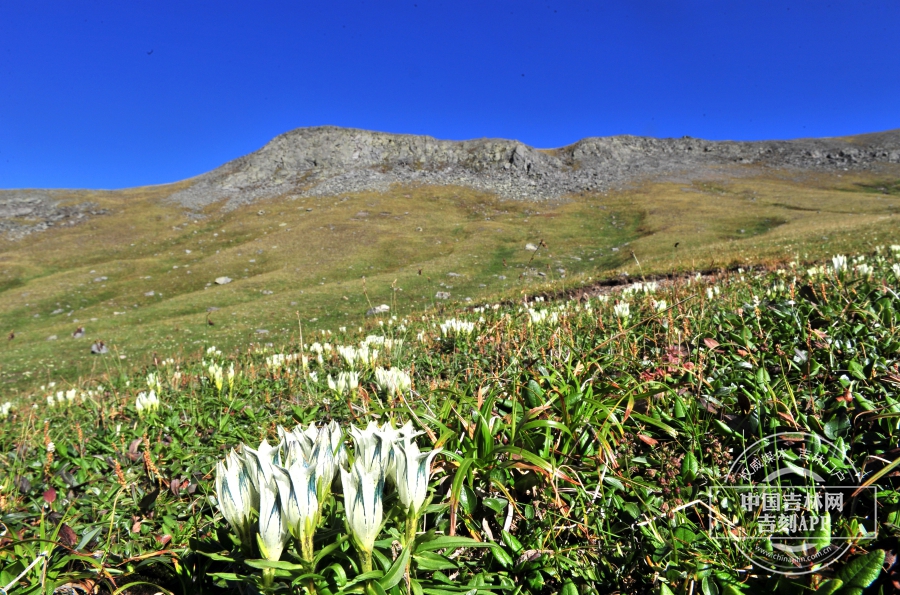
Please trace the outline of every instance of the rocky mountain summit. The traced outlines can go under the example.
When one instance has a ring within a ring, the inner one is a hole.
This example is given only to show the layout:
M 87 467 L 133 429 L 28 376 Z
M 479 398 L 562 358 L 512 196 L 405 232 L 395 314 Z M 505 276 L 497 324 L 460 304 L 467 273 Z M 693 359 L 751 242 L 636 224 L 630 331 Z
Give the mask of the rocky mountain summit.
M 820 170 L 869 168 L 878 163 L 900 163 L 900 130 L 851 137 L 750 142 L 710 141 L 692 138 L 664 139 L 629 136 L 586 138 L 562 149 L 536 149 L 514 140 L 484 139 L 461 141 L 445 141 L 426 136 L 392 134 L 334 127 L 300 128 L 276 137 L 261 149 L 196 178 L 191 186 L 169 197 L 192 210 L 224 200 L 226 210 L 265 198 L 328 195 L 364 191 L 384 191 L 393 184 L 461 185 L 497 194 L 506 199 L 531 200 L 557 199 L 571 193 L 608 190 L 641 178 L 670 175 L 697 175 L 714 167 L 750 165 Z

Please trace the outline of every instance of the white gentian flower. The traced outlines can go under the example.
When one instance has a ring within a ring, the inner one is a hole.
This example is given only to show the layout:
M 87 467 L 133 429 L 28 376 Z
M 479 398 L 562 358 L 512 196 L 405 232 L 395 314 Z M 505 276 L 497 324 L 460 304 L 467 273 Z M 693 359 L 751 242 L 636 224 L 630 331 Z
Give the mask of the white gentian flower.
M 342 468 L 341 472 L 347 525 L 354 543 L 363 555 L 362 572 L 372 571 L 372 553 L 374 545 L 383 523 L 383 510 L 382 495 L 384 484 L 384 476 L 381 469 L 366 469 L 364 465 L 355 462 L 349 472 Z
M 253 449 L 244 445 L 242 449 L 242 458 L 256 495 L 253 507 L 259 510 L 261 495 L 267 485 L 273 481 L 274 472 L 273 467 L 281 464 L 280 452 L 282 443 L 274 448 L 264 439 L 257 450 Z
M 300 543 L 304 560 L 311 561 L 313 552 L 312 538 L 315 532 L 319 517 L 319 506 L 316 491 L 316 479 L 315 468 L 305 464 L 297 463 L 286 469 L 278 466 L 274 466 L 274 476 L 282 506 L 282 511 L 288 530 Z
M 630 313 L 630 306 L 628 302 L 617 302 L 614 306 L 614 315 L 618 318 L 625 320 L 629 319 Z
M 390 450 L 393 444 L 385 444 L 384 436 L 379 427 L 374 421 L 370 421 L 364 430 L 352 425 L 349 430 L 354 443 L 355 464 L 359 463 L 367 469 L 374 469 L 383 474 L 390 459 Z
M 12 402 L 4 402 L 0 407 L 0 419 L 6 419 L 9 415 L 9 413 L 12 408 Z
M 161 392 L 162 390 L 161 384 L 159 379 L 159 375 L 153 372 L 148 374 L 146 379 L 147 385 L 149 389 L 154 391 Z
M 233 389 L 236 375 L 234 365 L 235 364 L 231 363 L 226 373 L 226 377 L 230 392 L 233 392 Z
M 273 471 L 273 477 L 269 482 L 263 485 L 260 491 L 260 505 L 259 528 L 257 539 L 261 554 L 267 561 L 278 561 L 286 544 L 289 534 L 287 523 L 283 511 L 283 506 L 278 488 L 275 482 Z
M 224 517 L 238 536 L 245 548 L 249 547 L 252 529 L 251 511 L 253 510 L 253 489 L 250 478 L 240 457 L 233 450 L 226 456 L 225 463 L 218 461 L 216 471 L 216 493 L 218 506 Z
M 413 440 L 406 444 L 398 443 L 394 445 L 395 459 L 395 480 L 398 496 L 406 511 L 415 518 L 419 514 L 427 496 L 431 462 L 440 451 L 436 449 L 425 453 L 420 452 L 419 447 Z
M 847 266 L 847 257 L 844 255 L 836 255 L 832 257 L 833 268 L 836 273 L 839 273 L 845 270 Z
M 135 407 L 139 415 L 152 412 L 158 409 L 160 402 L 155 392 L 152 389 L 149 393 L 141 392 L 136 396 Z
M 441 332 L 444 337 L 451 338 L 458 338 L 467 337 L 471 335 L 475 327 L 475 323 L 453 318 L 454 319 L 449 319 L 442 323 L 440 325 Z

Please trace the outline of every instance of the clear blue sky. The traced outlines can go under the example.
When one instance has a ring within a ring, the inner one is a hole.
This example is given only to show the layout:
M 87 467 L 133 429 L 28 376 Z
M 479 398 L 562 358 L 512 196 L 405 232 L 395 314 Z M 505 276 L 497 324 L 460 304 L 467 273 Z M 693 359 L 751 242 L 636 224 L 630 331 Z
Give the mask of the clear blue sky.
M 582 2 L 511 0 L 226 1 L 162 0 L 6 0 L 0 3 L 0 188 L 43 187 L 113 188 L 170 182 L 197 175 L 261 147 L 274 136 L 294 128 L 326 124 L 454 139 L 489 137 L 513 138 L 537 147 L 559 147 L 588 136 L 624 134 L 746 140 L 845 135 L 900 127 L 900 0 L 692 1 L 595 0 Z

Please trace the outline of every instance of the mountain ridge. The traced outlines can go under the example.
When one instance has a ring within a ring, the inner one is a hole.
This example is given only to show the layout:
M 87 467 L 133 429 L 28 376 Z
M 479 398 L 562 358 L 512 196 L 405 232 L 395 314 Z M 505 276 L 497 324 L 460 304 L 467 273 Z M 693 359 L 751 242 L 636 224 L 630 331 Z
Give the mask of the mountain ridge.
M 219 203 L 225 212 L 260 200 L 336 195 L 368 191 L 385 192 L 395 185 L 462 186 L 497 195 L 501 199 L 543 202 L 563 200 L 567 195 L 608 192 L 644 180 L 676 179 L 688 183 L 698 179 L 742 177 L 756 173 L 761 168 L 784 168 L 816 171 L 869 170 L 883 164 L 900 164 L 900 129 L 851 136 L 768 141 L 712 141 L 690 137 L 660 139 L 630 135 L 585 138 L 563 147 L 542 150 L 516 140 L 487 138 L 456 141 L 421 135 L 399 134 L 329 126 L 298 128 L 277 136 L 256 151 L 230 161 L 206 173 L 174 183 L 131 189 L 114 190 L 0 189 L 0 232 L 13 239 L 55 227 L 69 226 L 106 212 L 84 197 L 139 192 L 150 188 L 162 201 L 185 208 L 195 216 L 203 209 Z
M 429 136 L 396 134 L 328 126 L 295 129 L 278 136 L 258 150 L 192 179 L 192 184 L 169 198 L 192 210 L 223 201 L 227 210 L 255 201 L 283 196 L 317 196 L 366 191 L 384 191 L 394 184 L 460 185 L 494 193 L 505 199 L 530 200 L 554 200 L 573 193 L 605 191 L 638 178 L 679 173 L 696 174 L 699 167 L 749 165 L 827 170 L 845 168 L 864 169 L 879 163 L 900 163 L 900 129 L 846 137 L 800 139 L 781 141 L 710 141 L 688 137 L 665 139 L 627 135 L 585 138 L 559 149 L 537 149 L 516 140 L 486 138 L 461 141 L 440 140 Z

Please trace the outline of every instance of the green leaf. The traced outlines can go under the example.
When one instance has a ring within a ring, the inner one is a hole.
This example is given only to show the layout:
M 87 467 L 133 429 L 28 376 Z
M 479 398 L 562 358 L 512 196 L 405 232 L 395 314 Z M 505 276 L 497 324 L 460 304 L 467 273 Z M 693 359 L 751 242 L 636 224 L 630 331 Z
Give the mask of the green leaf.
M 699 468 L 699 464 L 697 459 L 693 452 L 689 452 L 683 457 L 681 468 L 681 478 L 686 483 L 691 483 L 696 479 Z
M 480 542 L 470 538 L 458 536 L 438 536 L 433 539 L 428 540 L 417 544 L 415 548 L 416 553 L 431 551 L 435 551 L 440 549 L 451 548 L 455 549 L 459 548 L 478 547 L 498 547 L 496 544 L 488 542 Z
M 244 563 L 251 567 L 259 569 L 273 568 L 274 569 L 289 571 L 304 571 L 304 566 L 300 564 L 295 564 L 283 561 L 273 561 L 262 559 L 251 559 L 249 560 L 244 560 Z
M 719 595 L 719 591 L 718 587 L 714 581 L 711 576 L 704 576 L 701 580 L 701 590 L 704 595 Z
M 490 549 L 495 559 L 505 568 L 509 568 L 513 566 L 514 562 L 512 558 L 509 554 L 505 549 L 498 547 Z
M 812 544 L 819 552 L 831 544 L 831 518 L 830 513 L 826 511 L 824 514 L 820 515 L 820 522 L 816 529 L 812 533 L 813 540 Z
M 837 413 L 830 418 L 826 423 L 824 427 L 825 436 L 833 440 L 846 433 L 850 429 L 851 425 L 849 418 L 844 413 Z
M 485 498 L 482 502 L 484 506 L 492 510 L 497 513 L 501 513 L 507 508 L 508 504 L 508 500 L 501 498 Z
M 656 419 L 636 412 L 631 412 L 631 418 L 632 418 L 657 427 L 665 432 L 673 438 L 677 438 L 677 431 L 670 426 Z
M 411 554 L 411 547 L 405 547 L 390 568 L 378 582 L 385 590 L 391 589 L 402 580 Z
M 855 360 L 850 360 L 848 363 L 848 370 L 852 376 L 860 380 L 866 380 L 863 366 Z
M 544 392 L 536 381 L 532 379 L 527 384 L 523 394 L 526 406 L 530 409 L 533 409 L 543 404 L 543 396 Z
M 518 555 L 524 548 L 520 541 L 514 536 L 508 532 L 502 529 L 501 533 L 501 537 L 504 543 L 514 554 Z
M 834 579 L 827 580 L 821 583 L 815 593 L 819 595 L 832 595 L 836 593 L 843 585 L 843 581 L 836 578 Z
M 477 504 L 477 498 L 473 490 L 468 485 L 463 485 L 460 494 L 460 499 L 459 501 L 463 511 L 470 515 L 475 511 Z
M 674 417 L 678 419 L 682 419 L 686 417 L 685 405 L 683 401 L 680 396 L 676 396 L 674 402 Z
M 861 595 L 864 589 L 873 583 L 878 577 L 881 572 L 885 557 L 885 550 L 874 550 L 847 563 L 837 572 L 837 576 L 845 585 L 841 590 L 841 595 Z
M 558 595 L 579 595 L 578 590 L 574 584 L 571 580 L 567 580 L 563 585 Z
M 431 552 L 422 552 L 414 555 L 413 558 L 416 563 L 416 569 L 431 572 L 441 570 L 452 570 L 458 567 L 456 563 L 441 555 Z M 499 547 L 491 551 L 498 551 Z

